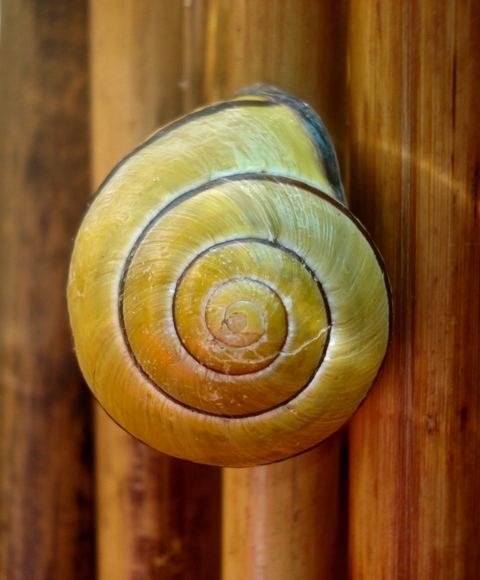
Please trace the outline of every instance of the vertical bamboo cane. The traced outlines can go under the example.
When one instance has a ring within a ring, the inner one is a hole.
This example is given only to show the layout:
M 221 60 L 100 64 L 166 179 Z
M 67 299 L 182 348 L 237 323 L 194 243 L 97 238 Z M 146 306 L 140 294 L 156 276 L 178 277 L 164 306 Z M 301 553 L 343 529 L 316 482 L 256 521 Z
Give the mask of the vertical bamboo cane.
M 322 446 L 308 453 L 276 465 L 247 469 L 225 469 L 223 477 L 223 579 L 228 580 L 260 579 L 264 580 L 342 578 L 345 573 L 346 550 L 341 541 L 339 462 L 340 436 L 334 436 Z M 246 0 L 236 1 L 214 0 L 208 2 L 206 50 L 206 96 L 208 100 L 216 100 L 254 83 L 272 83 L 305 99 L 320 112 L 338 145 L 344 136 L 345 74 L 345 36 L 343 3 L 327 4 L 303 0 L 294 3 L 283 0 L 274 2 Z
M 218 577 L 219 555 L 219 471 L 170 458 L 148 448 L 124 432 L 98 409 L 96 427 L 96 450 L 98 465 L 98 580 L 145 578 L 212 580 Z M 182 82 L 183 57 L 182 30 L 185 20 L 181 2 L 150 0 L 97 0 L 91 4 L 92 97 L 93 179 L 97 187 L 112 166 L 161 124 L 171 120 L 182 112 L 182 104 L 187 101 L 187 83 Z M 194 99 L 189 87 L 188 99 Z
M 351 2 L 350 51 L 351 175 L 353 207 L 380 245 L 393 286 L 395 313 L 394 341 L 381 379 L 351 424 L 351 578 L 399 578 L 474 579 L 480 570 L 480 390 L 480 356 L 480 235 L 478 202 L 480 166 L 480 4 L 472 0 L 457 2 L 425 0 L 414 2 L 355 0 Z
M 91 579 L 94 573 L 93 498 L 90 427 L 91 409 L 74 357 L 66 313 L 65 286 L 71 241 L 88 197 L 87 8 L 83 0 L 61 3 L 56 2 L 12 0 L 2 3 L 0 63 L 0 578 L 7 580 L 67 579 Z

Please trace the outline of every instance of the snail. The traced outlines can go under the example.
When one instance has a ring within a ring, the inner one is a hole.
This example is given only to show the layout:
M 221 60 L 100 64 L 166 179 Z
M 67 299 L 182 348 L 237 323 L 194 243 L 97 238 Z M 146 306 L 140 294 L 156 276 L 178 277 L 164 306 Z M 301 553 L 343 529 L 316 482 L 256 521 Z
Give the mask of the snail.
M 382 259 L 365 229 L 347 209 L 334 148 L 318 115 L 302 101 L 271 86 L 247 90 L 224 102 L 195 111 L 160 130 L 119 163 L 102 184 L 83 219 L 74 243 L 67 288 L 69 316 L 79 365 L 93 394 L 110 416 L 132 435 L 160 451 L 188 460 L 222 466 L 252 466 L 281 460 L 311 448 L 343 425 L 362 402 L 379 371 L 389 343 L 391 311 L 390 290 Z

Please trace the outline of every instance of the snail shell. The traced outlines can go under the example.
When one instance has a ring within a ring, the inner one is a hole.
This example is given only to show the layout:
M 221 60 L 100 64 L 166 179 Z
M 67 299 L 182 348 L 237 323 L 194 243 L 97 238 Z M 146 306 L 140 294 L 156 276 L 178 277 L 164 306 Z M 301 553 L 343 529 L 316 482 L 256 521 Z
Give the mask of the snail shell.
M 366 395 L 385 356 L 390 332 L 390 291 L 380 256 L 364 229 L 346 208 L 335 153 L 321 121 L 306 104 L 274 88 L 260 88 L 243 93 L 228 101 L 199 110 L 160 130 L 125 159 L 107 177 L 86 214 L 75 241 L 68 282 L 68 305 L 76 352 L 82 372 L 96 398 L 114 420 L 139 439 L 170 455 L 208 464 L 242 466 L 269 463 L 309 449 L 344 424 Z

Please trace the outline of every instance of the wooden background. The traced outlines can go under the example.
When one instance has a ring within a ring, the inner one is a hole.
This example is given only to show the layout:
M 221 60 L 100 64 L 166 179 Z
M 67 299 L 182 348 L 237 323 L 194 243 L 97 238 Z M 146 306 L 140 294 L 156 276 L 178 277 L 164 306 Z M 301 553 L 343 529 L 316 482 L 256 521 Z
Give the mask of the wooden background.
M 480 226 L 478 202 L 480 169 L 480 3 L 475 0 L 338 0 L 91 0 L 4 0 L 0 41 L 0 580 L 136 580 L 151 579 L 221 580 L 476 579 L 480 573 Z M 165 457 L 132 439 L 95 408 L 77 370 L 69 333 L 64 292 L 71 241 L 90 196 L 112 166 L 158 126 L 204 103 L 225 97 L 255 82 L 272 83 L 306 100 L 320 113 L 335 141 L 352 210 L 367 226 L 383 254 L 393 287 L 395 314 L 393 340 L 383 373 L 348 427 L 311 452 L 274 466 L 224 471 Z

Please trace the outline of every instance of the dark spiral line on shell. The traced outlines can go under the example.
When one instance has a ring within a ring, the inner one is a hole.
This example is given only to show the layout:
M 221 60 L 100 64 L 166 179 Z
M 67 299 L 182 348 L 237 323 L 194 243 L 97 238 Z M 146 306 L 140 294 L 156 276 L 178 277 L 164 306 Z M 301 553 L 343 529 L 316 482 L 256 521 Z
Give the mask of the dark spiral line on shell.
M 138 248 L 149 231 L 170 211 L 184 202 L 196 196 L 217 186 L 234 181 L 249 181 L 253 180 L 266 181 L 293 186 L 315 195 L 331 203 L 343 213 L 350 215 L 344 206 L 324 192 L 293 178 L 258 173 L 237 173 L 216 179 L 201 185 L 180 195 L 160 210 L 157 214 L 147 225 L 135 242 L 125 262 L 120 279 L 118 294 L 118 313 L 120 325 L 125 345 L 133 362 L 138 370 L 152 386 L 173 402 L 195 413 L 228 419 L 242 419 L 261 415 L 285 406 L 300 395 L 310 384 L 316 375 L 324 360 L 330 340 L 332 321 L 331 311 L 328 300 L 322 285 L 311 268 L 306 263 L 304 259 L 291 249 L 269 240 L 258 238 L 248 238 L 229 240 L 215 244 L 200 253 L 196 258 L 210 251 L 215 247 L 245 241 L 260 243 L 285 251 L 301 264 L 308 272 L 315 282 L 324 301 L 327 318 L 327 334 L 321 355 L 310 377 L 300 389 L 288 398 L 277 404 L 263 410 L 242 414 L 223 414 L 202 410 L 178 400 L 167 392 L 151 378 L 138 360 L 130 344 L 126 327 L 123 307 L 125 282 L 130 266 Z M 187 353 L 199 363 L 185 347 L 180 338 L 180 343 Z M 172 320 L 176 320 L 172 312 Z M 217 370 L 211 370 L 219 374 Z
M 331 317 L 325 293 L 315 274 L 296 253 L 282 245 L 265 239 L 248 237 L 249 238 L 238 238 L 231 240 L 227 240 L 213 245 L 199 253 L 194 258 L 182 273 L 177 281 L 172 302 L 172 317 L 175 330 L 178 338 L 181 343 L 190 356 L 196 360 L 201 366 L 219 374 L 231 376 L 238 376 L 240 375 L 229 375 L 229 373 L 214 369 L 198 359 L 186 346 L 177 326 L 174 310 L 175 300 L 182 281 L 188 271 L 197 261 L 210 252 L 218 248 L 228 246 L 232 246 L 243 243 L 257 243 L 277 249 L 286 253 L 292 257 L 304 267 L 313 279 L 322 297 L 326 307 L 328 326 L 328 334 L 324 346 L 324 351 L 327 348 L 330 334 L 331 322 Z M 272 358 L 267 366 L 257 371 L 258 370 L 244 372 L 240 376 L 255 374 L 261 372 L 270 366 L 280 355 L 284 346 L 288 339 L 289 331 L 287 324 L 287 333 L 283 342 L 277 355 Z M 272 291 L 279 299 L 288 321 L 288 313 L 277 291 L 264 281 L 253 278 L 251 279 L 261 283 Z M 280 405 L 284 405 L 283 401 Z M 323 352 L 322 361 L 324 356 Z

